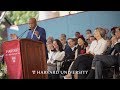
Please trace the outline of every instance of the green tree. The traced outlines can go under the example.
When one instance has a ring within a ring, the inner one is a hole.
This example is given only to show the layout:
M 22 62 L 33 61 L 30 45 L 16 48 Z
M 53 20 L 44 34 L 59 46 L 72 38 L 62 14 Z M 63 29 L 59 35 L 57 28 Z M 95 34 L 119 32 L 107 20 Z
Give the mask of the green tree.
M 6 41 L 7 37 L 7 33 L 5 29 L 6 29 L 6 27 L 2 22 L 0 25 L 0 46 L 2 42 L 5 41 Z
M 10 24 L 18 25 L 27 23 L 29 18 L 34 17 L 35 17 L 37 20 L 39 15 L 38 11 L 10 11 L 8 12 L 7 13 L 6 17 L 9 21 L 10 22 L 12 23 Z

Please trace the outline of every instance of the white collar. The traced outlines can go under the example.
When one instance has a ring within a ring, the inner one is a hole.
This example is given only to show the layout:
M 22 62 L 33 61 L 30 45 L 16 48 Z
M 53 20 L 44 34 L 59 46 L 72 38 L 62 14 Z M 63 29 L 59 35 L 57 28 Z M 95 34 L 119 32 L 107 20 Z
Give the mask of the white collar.
M 71 48 L 72 50 L 73 51 L 76 46 L 75 46 Z
M 118 43 L 120 43 L 120 39 L 117 39 L 119 40 L 115 43 L 114 44 L 114 45 Z

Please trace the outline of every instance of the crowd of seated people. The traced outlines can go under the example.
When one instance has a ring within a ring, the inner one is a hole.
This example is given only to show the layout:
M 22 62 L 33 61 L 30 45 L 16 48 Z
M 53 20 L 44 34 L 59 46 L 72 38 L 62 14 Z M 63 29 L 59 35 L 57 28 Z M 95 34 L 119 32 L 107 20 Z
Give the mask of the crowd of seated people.
M 95 55 L 99 55 L 103 53 L 103 52 L 106 48 L 106 45 L 107 41 L 103 38 L 105 34 L 105 32 L 103 28 L 96 28 L 94 33 L 94 37 L 97 39 L 93 41 L 90 46 L 89 51 L 88 49 L 87 53 L 84 54 L 77 57 L 74 62 L 71 68 L 71 71 L 78 71 L 81 70 L 79 71 L 89 70 L 91 66 L 92 62 L 93 59 Z M 87 75 L 85 74 L 79 74 L 78 77 L 78 79 L 85 79 Z M 64 77 L 67 78 L 68 77 L 69 79 L 69 76 Z
M 102 73 L 106 67 L 107 68 L 108 68 L 114 65 L 115 67 L 117 65 L 119 67 L 120 64 L 120 41 L 119 43 L 120 39 L 120 27 L 118 27 L 117 29 L 116 27 L 114 34 L 111 39 L 111 46 L 108 41 L 108 47 L 109 47 L 106 52 L 101 55 L 96 55 L 93 60 L 92 62 L 91 71 L 87 78 L 88 79 L 92 79 L 93 78 L 98 79 L 102 79 L 103 73 Z M 118 69 L 118 73 L 119 72 L 119 68 Z
M 114 27 L 109 30 L 105 28 L 98 27 L 97 29 L 96 27 L 93 33 L 92 30 L 88 29 L 86 31 L 86 36 L 84 36 L 79 32 L 77 32 L 76 31 L 74 39 L 73 37 L 68 37 L 64 34 L 61 34 L 59 38 L 60 39 L 54 39 L 54 37 L 48 37 L 46 44 L 48 52 L 47 69 L 50 73 L 48 75 L 48 79 L 100 79 L 104 78 L 104 77 L 106 73 L 106 78 L 109 73 L 112 73 L 111 75 L 113 75 L 113 74 L 110 70 L 107 70 L 106 72 L 106 68 L 110 68 L 113 66 L 118 66 L 118 70 L 117 73 L 119 77 L 120 56 L 120 27 Z M 59 71 L 74 72 L 75 70 L 75 73 L 67 73 L 60 75 L 62 73 L 51 73 L 54 71 Z M 78 73 L 76 72 L 81 72 L 79 71 L 89 71 L 86 73 Z M 12 36 L 10 37 L 15 38 L 15 35 L 13 34 L 10 35 Z M 110 32 L 110 36 L 109 37 L 108 32 Z M 2 58 L 0 61 L 3 61 Z M 3 56 L 2 53 L 1 56 Z
M 51 66 L 50 61 L 54 62 L 53 67 L 54 67 L 53 72 L 54 70 L 63 71 L 69 71 L 73 72 L 82 71 L 87 71 L 89 72 L 85 74 L 73 73 L 68 73 L 63 75 L 62 79 L 99 79 L 103 78 L 103 72 L 104 68 L 112 66 L 118 64 L 119 66 L 120 62 L 120 55 L 119 57 L 120 49 L 120 43 L 119 45 L 120 39 L 120 27 L 113 27 L 110 32 L 111 34 L 109 37 L 108 34 L 109 30 L 104 28 L 99 27 L 95 29 L 94 33 L 92 33 L 92 31 L 90 29 L 86 30 L 86 35 L 85 37 L 78 32 L 75 33 L 75 38 L 68 37 L 68 40 L 65 34 L 61 34 L 59 40 L 57 39 L 59 41 L 55 41 L 51 40 L 51 43 L 47 44 L 47 48 L 49 49 L 49 58 L 47 62 L 49 71 Z M 51 77 L 56 79 L 60 79 L 61 78 L 60 75 L 57 75 L 57 77 L 51 74 L 50 75 Z M 113 49 L 115 49 L 115 51 L 109 51 Z M 56 43 L 59 42 L 60 44 L 60 46 Z M 56 54 L 56 52 L 59 52 L 59 55 Z M 54 60 L 50 58 L 54 58 L 53 57 L 55 56 Z M 58 50 L 61 48 L 62 48 L 62 50 Z M 51 55 L 52 54 L 54 55 Z M 55 62 L 56 61 L 58 62 Z

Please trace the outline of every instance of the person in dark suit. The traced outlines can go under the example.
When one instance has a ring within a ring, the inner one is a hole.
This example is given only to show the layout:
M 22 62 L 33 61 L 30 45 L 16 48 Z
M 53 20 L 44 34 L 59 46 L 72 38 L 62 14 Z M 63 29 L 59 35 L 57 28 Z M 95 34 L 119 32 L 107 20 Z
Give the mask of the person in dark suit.
M 37 23 L 36 19 L 34 18 L 30 18 L 29 21 L 29 26 L 30 28 L 26 38 L 32 39 L 36 41 L 42 41 L 46 46 L 46 32 L 44 28 L 38 26 Z
M 40 41 L 44 43 L 46 51 L 46 58 L 48 58 L 48 53 L 46 45 L 46 32 L 44 28 L 38 26 L 37 23 L 36 19 L 34 18 L 30 18 L 29 21 L 29 28 L 30 28 L 26 38 L 28 38 L 36 41 Z
M 63 58 L 68 59 L 74 59 L 74 57 L 73 53 L 74 53 L 68 44 L 66 40 L 66 35 L 65 34 L 61 34 L 60 39 L 61 42 L 63 46 L 63 50 L 65 51 L 65 57 Z
M 74 39 L 72 38 L 71 39 L 69 37 L 68 42 L 66 41 L 66 35 L 65 34 L 61 34 L 61 36 L 60 36 L 60 40 L 63 46 L 63 49 L 65 51 L 65 56 L 64 56 L 63 62 L 61 68 L 60 69 L 61 71 L 67 71 L 69 67 L 73 60 L 74 60 L 75 57 L 75 50 L 76 50 L 75 43 Z M 63 77 L 65 74 L 61 74 Z M 68 42 L 70 43 L 68 44 Z M 71 45 L 69 46 L 69 45 Z

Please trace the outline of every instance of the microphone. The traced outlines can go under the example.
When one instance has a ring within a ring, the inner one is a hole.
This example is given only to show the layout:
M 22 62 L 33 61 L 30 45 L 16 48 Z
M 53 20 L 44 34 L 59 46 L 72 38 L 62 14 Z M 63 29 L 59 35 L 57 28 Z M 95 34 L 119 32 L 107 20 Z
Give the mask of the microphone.
M 25 31 L 20 35 L 18 37 L 19 40 L 28 30 L 32 30 L 30 29 L 29 29 Z

